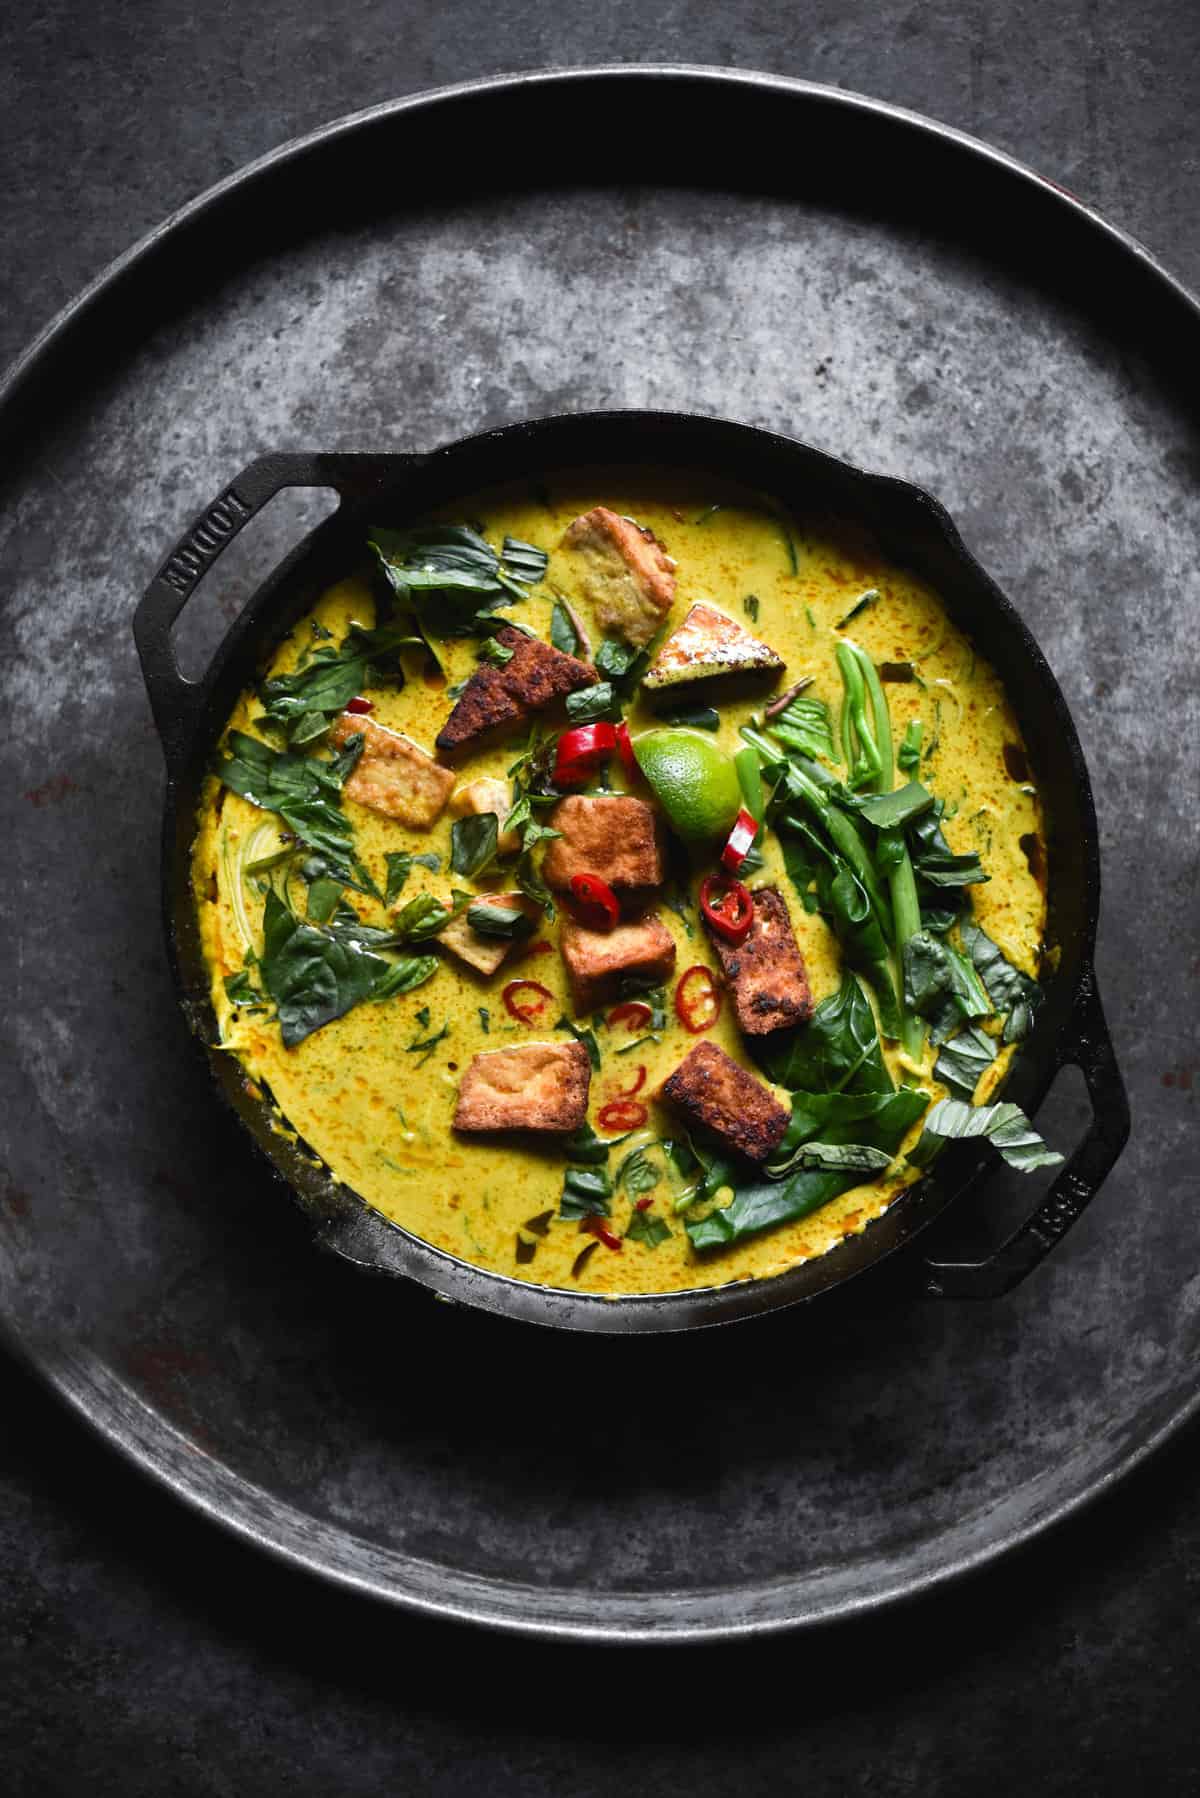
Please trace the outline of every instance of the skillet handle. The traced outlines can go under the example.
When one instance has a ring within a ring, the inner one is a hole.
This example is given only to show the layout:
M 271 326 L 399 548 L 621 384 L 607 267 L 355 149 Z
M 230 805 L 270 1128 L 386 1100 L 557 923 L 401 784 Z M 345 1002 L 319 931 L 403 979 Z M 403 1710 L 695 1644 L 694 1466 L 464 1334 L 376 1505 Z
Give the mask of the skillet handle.
M 1093 1115 L 1089 1131 L 1058 1175 L 1039 1209 L 989 1259 L 971 1263 L 925 1262 L 925 1291 L 928 1296 L 944 1298 L 993 1298 L 1012 1290 L 1038 1266 L 1082 1213 L 1116 1163 L 1130 1133 L 1130 1111 L 1123 1079 L 1118 1068 L 1092 968 L 1088 965 L 1082 975 L 1072 1011 L 1059 1040 L 1058 1068 L 1072 1063 L 1081 1069 L 1086 1082 Z
M 332 487 L 345 499 L 367 499 L 395 480 L 399 468 L 425 460 L 420 456 L 325 453 L 272 453 L 255 460 L 198 516 L 164 561 L 147 588 L 134 614 L 133 633 L 148 695 L 169 768 L 186 737 L 201 699 L 202 685 L 183 677 L 172 641 L 172 627 L 201 580 L 241 529 L 277 494 L 287 487 Z

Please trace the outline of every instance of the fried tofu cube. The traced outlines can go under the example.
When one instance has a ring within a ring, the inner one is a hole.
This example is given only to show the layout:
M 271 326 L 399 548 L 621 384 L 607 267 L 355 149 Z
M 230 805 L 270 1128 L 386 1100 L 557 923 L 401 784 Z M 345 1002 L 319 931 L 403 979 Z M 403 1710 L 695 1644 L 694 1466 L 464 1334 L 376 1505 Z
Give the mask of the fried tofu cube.
M 762 1162 L 778 1145 L 790 1121 L 788 1111 L 762 1086 L 716 1045 L 707 1041 L 696 1046 L 663 1085 L 660 1096 L 680 1113 L 689 1125 L 707 1132 L 725 1146 L 756 1162 Z
M 647 691 L 728 675 L 780 671 L 785 665 L 783 658 L 770 646 L 753 636 L 743 625 L 711 606 L 702 602 L 693 605 L 680 625 L 671 633 L 642 679 Z
M 516 939 L 483 935 L 470 925 L 467 912 L 463 912 L 445 925 L 437 934 L 436 941 L 485 977 L 494 974 L 515 945 Z M 519 910 L 535 921 L 541 917 L 541 908 L 519 891 L 495 895 L 496 902 Z
M 478 1054 L 462 1077 L 453 1123 L 456 1130 L 473 1133 L 512 1129 L 569 1135 L 585 1123 L 591 1070 L 588 1052 L 581 1043 L 530 1043 Z
M 443 812 L 456 777 L 405 736 L 387 728 L 362 715 L 344 713 L 331 725 L 330 738 L 339 747 L 360 733 L 364 739 L 363 751 L 343 790 L 349 798 L 413 830 L 429 830 Z
M 651 914 L 604 931 L 590 930 L 568 919 L 563 922 L 559 943 L 568 976 L 575 1013 L 588 1013 L 618 998 L 624 983 L 635 980 L 643 986 L 662 985 L 673 975 L 677 953 L 673 938 L 656 915 Z
M 435 742 L 442 751 L 459 750 L 492 733 L 519 724 L 572 691 L 596 683 L 597 675 L 591 664 L 576 659 L 514 627 L 506 625 L 496 633 L 495 642 L 513 653 L 504 667 L 485 663 L 472 675 Z
M 673 601 L 675 590 L 674 564 L 652 534 L 602 505 L 574 519 L 564 535 L 564 544 L 578 553 L 584 565 L 582 590 L 592 605 L 598 625 L 606 632 L 621 636 L 634 646 L 643 646 L 653 638 Z
M 515 830 L 505 832 L 499 828 L 512 809 L 511 787 L 507 781 L 498 777 L 481 777 L 459 788 L 453 793 L 450 802 L 451 811 L 457 816 L 495 814 L 498 820 L 497 848 L 502 855 L 516 853 L 521 843 L 520 833 Z
M 547 847 L 542 873 L 546 884 L 556 891 L 568 891 L 572 875 L 587 872 L 605 881 L 616 892 L 649 890 L 660 885 L 665 877 L 664 858 L 655 816 L 647 803 L 628 795 L 571 795 L 560 801 L 547 818 L 550 826 L 562 834 Z
M 731 992 L 738 1028 L 748 1035 L 763 1035 L 808 1021 L 813 1009 L 806 967 L 794 937 L 787 905 L 776 888 L 764 886 L 752 894 L 754 917 L 749 933 L 740 944 L 730 944 L 710 929 L 709 933 Z

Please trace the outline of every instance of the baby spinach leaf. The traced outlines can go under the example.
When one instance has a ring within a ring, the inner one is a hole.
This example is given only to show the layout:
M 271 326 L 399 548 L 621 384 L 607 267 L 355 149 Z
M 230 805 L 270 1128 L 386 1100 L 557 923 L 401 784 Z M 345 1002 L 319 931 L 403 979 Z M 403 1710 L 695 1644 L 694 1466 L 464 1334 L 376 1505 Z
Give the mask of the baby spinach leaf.
M 848 965 L 868 979 L 877 997 L 882 1027 L 887 1036 L 896 1037 L 900 1031 L 900 1018 L 888 949 L 874 909 L 866 891 L 848 865 L 842 864 L 826 888 L 828 911 Z M 825 875 L 818 873 L 818 885 Z
M 905 1001 L 912 1010 L 930 1021 L 930 1036 L 934 1043 L 943 1042 L 953 1034 L 962 1020 L 989 1015 L 992 1005 L 971 963 L 944 940 L 924 930 L 910 937 L 903 950 Z
M 808 1024 L 792 1034 L 789 1042 L 768 1045 L 760 1054 L 760 1062 L 771 1081 L 789 1088 L 817 1092 L 890 1092 L 894 1089 L 882 1055 L 874 1012 L 855 975 L 845 972 L 839 990 L 817 1006 Z
M 266 896 L 263 924 L 264 940 L 261 968 L 265 988 L 275 1002 L 284 1046 L 290 1049 L 325 1024 L 342 1015 L 367 998 L 388 969 L 388 962 L 364 949 L 296 919 L 272 890 Z
M 698 1251 L 718 1249 L 743 1240 L 766 1229 L 807 1216 L 861 1181 L 861 1172 L 796 1165 L 782 1177 L 754 1176 L 737 1184 L 731 1204 L 685 1225 L 693 1247 Z M 859 1144 L 894 1156 L 906 1134 L 928 1105 L 928 1095 L 916 1089 L 901 1089 L 891 1094 L 795 1094 L 793 1120 L 772 1162 L 780 1166 L 808 1142 Z
M 935 1076 L 949 1088 L 954 1096 L 970 1101 L 983 1074 L 996 1058 L 996 1047 L 993 1039 L 975 1025 L 968 1025 L 942 1047 L 934 1069 Z
M 977 1108 L 955 1099 L 946 1099 L 933 1107 L 925 1122 L 925 1134 L 936 1139 L 957 1140 L 981 1137 L 991 1142 L 1008 1165 L 1022 1173 L 1061 1163 L 1064 1157 L 1049 1149 L 1020 1108 L 1008 1101 Z
M 1003 1038 L 1005 1044 L 1021 1040 L 1028 1034 L 1045 994 L 1037 982 L 1012 965 L 994 942 L 973 922 L 965 922 L 960 930 L 963 944 L 986 988 L 995 1011 L 1006 1015 Z
M 888 830 L 908 823 L 930 809 L 934 803 L 934 797 L 919 781 L 911 780 L 906 785 L 885 793 L 873 795 L 855 801 L 858 811 L 880 830 Z
M 928 810 L 910 820 L 906 832 L 913 868 L 919 884 L 939 890 L 986 882 L 990 877 L 984 872 L 978 854 L 974 852 L 958 855 L 953 852 L 940 827 L 944 812 L 944 801 L 937 800 Z
M 507 605 L 525 596 L 523 589 L 542 580 L 549 560 L 545 553 L 516 539 L 506 538 L 500 556 L 477 530 L 466 524 L 437 525 L 409 531 L 374 529 L 369 542 L 394 593 L 416 615 L 426 638 L 476 634 L 480 597 L 492 606 Z

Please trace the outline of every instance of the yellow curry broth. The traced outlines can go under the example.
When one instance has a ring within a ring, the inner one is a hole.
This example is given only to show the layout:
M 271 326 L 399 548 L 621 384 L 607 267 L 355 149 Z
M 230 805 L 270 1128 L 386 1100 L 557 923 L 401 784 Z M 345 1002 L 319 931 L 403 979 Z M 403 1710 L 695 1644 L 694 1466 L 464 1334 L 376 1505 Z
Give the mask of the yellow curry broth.
M 506 982 L 525 975 L 552 989 L 557 1004 L 548 1021 L 570 1011 L 560 957 L 512 952 L 494 978 L 484 981 L 444 952 L 437 976 L 409 995 L 360 1006 L 286 1051 L 274 1022 L 232 1009 L 222 981 L 243 967 L 244 948 L 232 896 L 232 864 L 243 835 L 272 825 L 272 817 L 208 781 L 194 851 L 195 892 L 223 1042 L 271 1092 L 284 1118 L 339 1178 L 385 1215 L 438 1248 L 506 1275 L 607 1294 L 674 1290 L 771 1275 L 824 1252 L 886 1210 L 911 1173 L 856 1187 L 811 1216 L 711 1257 L 693 1253 L 666 1180 L 650 1196 L 674 1234 L 656 1247 L 626 1240 L 619 1254 L 599 1246 L 576 1281 L 571 1268 L 588 1241 L 575 1222 L 553 1221 L 528 1265 L 516 1262 L 517 1231 L 531 1216 L 558 1209 L 564 1166 L 561 1152 L 451 1134 L 458 1078 L 478 1052 L 527 1041 L 564 1038 L 514 1021 L 500 999 Z M 1019 843 L 1031 833 L 1044 840 L 1038 795 L 1011 775 L 1004 752 L 1022 741 L 998 679 L 949 620 L 932 592 L 884 561 L 859 537 L 792 528 L 799 572 L 794 574 L 781 524 L 735 496 L 713 513 L 713 484 L 675 490 L 626 478 L 557 488 L 549 504 L 522 494 L 483 494 L 447 509 L 443 516 L 481 521 L 491 542 L 510 534 L 551 550 L 550 573 L 513 615 L 546 637 L 555 592 L 567 597 L 592 627 L 569 554 L 555 547 L 577 513 L 601 501 L 650 525 L 678 564 L 674 623 L 701 597 L 741 618 L 746 594 L 760 602 L 752 630 L 786 658 L 785 685 L 807 673 L 836 718 L 841 695 L 834 626 L 866 588 L 882 595 L 846 628 L 878 663 L 916 661 L 924 682 L 887 685 L 896 742 L 912 717 L 925 721 L 921 777 L 948 806 L 945 834 L 956 852 L 978 850 L 991 881 L 971 889 L 976 918 L 1014 964 L 1033 975 L 1045 920 L 1045 896 Z M 346 800 L 359 854 L 382 887 L 388 850 L 437 851 L 443 872 L 414 867 L 402 896 L 450 890 L 450 814 L 419 835 Z M 664 1040 L 619 1057 L 628 1035 L 599 1029 L 603 1066 L 592 1078 L 589 1117 L 646 1067 L 645 1099 L 695 1045 L 669 1010 Z M 838 948 L 823 920 L 805 912 L 787 878 L 774 833 L 768 835 L 765 866 L 749 884 L 776 884 L 787 900 L 816 1002 L 835 990 L 841 978 Z M 373 689 L 374 718 L 429 748 L 450 707 L 445 693 L 412 665 L 405 689 Z M 339 642 L 350 622 L 375 623 L 370 587 L 350 578 L 329 589 L 311 615 Z M 660 914 L 677 942 L 677 976 L 696 962 L 716 962 L 693 910 L 691 936 L 671 909 Z M 467 759 L 461 779 L 507 771 L 516 752 L 512 741 Z M 723 706 L 719 743 L 739 747 L 738 728 L 763 702 L 751 696 Z M 288 671 L 314 637 L 306 618 L 278 648 L 269 672 Z M 610 1157 L 611 1171 L 637 1143 L 672 1133 L 670 1117 L 651 1101 L 648 1126 Z M 471 641 L 442 644 L 448 681 L 463 680 L 476 665 Z M 710 1037 L 753 1071 L 726 1003 Z M 259 703 L 247 692 L 229 723 L 252 732 Z M 261 898 L 250 890 L 244 908 L 256 951 L 260 946 Z M 1013 1051 L 1005 1048 L 976 1096 L 984 1100 L 1002 1080 Z M 623 1192 L 613 1200 L 612 1228 L 623 1234 L 632 1202 Z M 641 700 L 628 715 L 634 734 L 654 721 Z M 364 918 L 387 922 L 375 902 L 350 894 Z M 932 1076 L 933 1051 L 921 1071 L 932 1100 L 946 1095 Z M 450 1032 L 429 1052 L 410 1048 L 448 1023 Z M 894 1078 L 902 1075 L 897 1048 L 884 1048 Z M 556 924 L 536 934 L 555 942 Z

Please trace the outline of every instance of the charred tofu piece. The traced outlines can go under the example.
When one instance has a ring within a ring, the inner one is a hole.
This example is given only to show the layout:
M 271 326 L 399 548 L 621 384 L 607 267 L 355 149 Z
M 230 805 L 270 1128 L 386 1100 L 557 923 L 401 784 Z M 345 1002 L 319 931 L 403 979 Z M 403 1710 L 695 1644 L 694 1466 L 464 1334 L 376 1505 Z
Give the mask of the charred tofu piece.
M 740 623 L 702 601 L 693 605 L 680 625 L 671 633 L 642 679 L 647 691 L 728 675 L 754 673 L 776 673 L 784 668 L 784 660 L 773 648 L 750 634 Z
M 485 976 L 493 975 L 514 947 L 516 939 L 483 935 L 470 925 L 467 912 L 463 912 L 445 925 L 437 934 L 436 941 L 458 958 Z M 536 922 L 541 916 L 541 908 L 519 891 L 494 895 L 495 902 L 517 909 Z
M 591 1069 L 588 1053 L 583 1044 L 531 1043 L 477 1054 L 461 1079 L 453 1128 L 470 1133 L 512 1130 L 570 1134 L 585 1122 Z
M 716 1045 L 706 1040 L 694 1048 L 661 1088 L 661 1097 L 678 1111 L 689 1124 L 707 1132 L 726 1147 L 760 1163 L 777 1147 L 789 1123 L 789 1114 L 759 1082 L 755 1080 Z
M 358 733 L 365 739 L 362 753 L 343 790 L 349 798 L 413 830 L 429 830 L 442 813 L 454 784 L 455 776 L 404 735 L 391 730 L 362 715 L 343 713 L 331 726 L 330 739 L 340 747 Z
M 473 674 L 437 738 L 435 746 L 444 751 L 460 749 L 495 731 L 526 721 L 532 713 L 545 708 L 574 690 L 596 683 L 595 668 L 509 625 L 496 632 L 496 642 L 513 653 L 504 667 L 485 663 Z
M 497 816 L 499 828 L 512 810 L 511 788 L 507 781 L 498 777 L 481 777 L 456 790 L 450 800 L 451 811 L 457 816 L 493 814 Z M 497 848 L 501 854 L 513 854 L 520 848 L 520 833 L 515 830 L 506 832 L 498 829 Z
M 709 932 L 732 996 L 735 1015 L 740 1029 L 747 1035 L 761 1035 L 806 1022 L 813 1011 L 806 967 L 794 937 L 787 905 L 776 888 L 766 887 L 753 892 L 754 919 L 748 935 L 736 946 Z
M 674 564 L 651 534 L 602 505 L 574 519 L 564 535 L 564 544 L 579 554 L 585 570 L 581 584 L 601 628 L 641 648 L 652 639 L 673 603 L 675 588 Z
M 573 874 L 590 873 L 605 881 L 617 894 L 646 891 L 660 885 L 665 877 L 664 858 L 654 813 L 645 802 L 628 795 L 572 795 L 562 799 L 549 815 L 548 824 L 562 834 L 547 847 L 542 873 L 547 885 L 557 891 L 567 891 Z
M 651 914 L 602 932 L 589 929 L 565 919 L 560 933 L 560 947 L 567 972 L 575 1013 L 586 1014 L 619 998 L 623 983 L 635 980 L 647 986 L 664 984 L 672 975 L 677 955 L 673 939 L 656 915 Z

